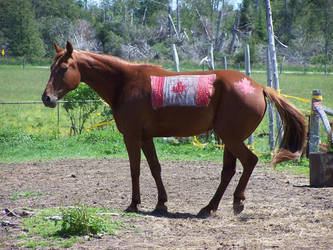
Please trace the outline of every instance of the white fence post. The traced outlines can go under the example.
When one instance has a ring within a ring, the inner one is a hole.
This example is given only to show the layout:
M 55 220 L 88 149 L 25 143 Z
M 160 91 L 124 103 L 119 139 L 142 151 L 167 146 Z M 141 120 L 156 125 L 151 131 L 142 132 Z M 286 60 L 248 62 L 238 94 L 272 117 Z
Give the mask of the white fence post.
M 223 56 L 223 69 L 226 70 L 227 70 L 227 61 L 226 56 Z
M 250 77 L 251 76 L 250 61 L 250 51 L 249 46 L 250 45 L 246 44 L 245 49 L 245 69 L 246 75 Z M 248 145 L 249 149 L 253 151 L 254 149 L 254 143 L 253 134 L 251 134 L 248 139 Z
M 271 9 L 270 0 L 265 0 L 266 8 L 266 12 L 267 30 L 269 42 L 270 56 L 272 65 L 273 81 L 273 87 L 278 91 L 280 91 L 279 86 L 278 74 L 277 61 L 276 54 L 275 41 L 273 27 L 272 14 Z M 276 112 L 276 120 L 278 136 L 277 142 L 280 144 L 282 137 L 283 130 L 282 125 L 281 119 L 277 111 Z
M 179 69 L 179 59 L 177 51 L 176 46 L 175 44 L 172 44 L 172 50 L 174 62 L 174 70 L 177 72 L 181 71 Z
M 269 125 L 269 143 L 270 147 L 271 155 L 273 155 L 273 151 L 275 147 L 275 142 L 274 123 L 274 117 L 272 105 L 270 102 L 267 102 L 268 107 Z M 267 78 L 267 85 L 268 87 L 272 87 L 272 81 L 271 68 L 271 64 L 269 48 L 267 46 L 266 51 L 266 60 Z

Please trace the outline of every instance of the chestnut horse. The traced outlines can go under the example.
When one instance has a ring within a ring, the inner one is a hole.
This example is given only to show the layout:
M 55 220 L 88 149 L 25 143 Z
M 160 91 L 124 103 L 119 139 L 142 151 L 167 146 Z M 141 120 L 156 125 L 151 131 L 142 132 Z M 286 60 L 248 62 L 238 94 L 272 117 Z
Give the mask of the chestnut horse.
M 132 183 L 132 200 L 126 211 L 137 212 L 138 206 L 141 202 L 139 184 L 141 148 L 145 156 L 158 189 L 158 201 L 154 212 L 167 213 L 167 195 L 161 177 L 161 168 L 154 145 L 153 137 L 166 137 L 170 136 L 185 137 L 196 135 L 214 129 L 215 133 L 223 140 L 225 147 L 223 154 L 223 167 L 220 183 L 214 195 L 206 207 L 201 209 L 198 216 L 205 217 L 216 211 L 223 194 L 235 172 L 236 166 L 236 159 L 239 159 L 243 167 L 243 172 L 234 193 L 233 207 L 235 214 L 240 213 L 244 208 L 245 190 L 252 172 L 258 160 L 257 156 L 247 148 L 243 141 L 255 130 L 264 117 L 266 106 L 266 98 L 275 105 L 282 119 L 284 126 L 284 134 L 280 147 L 273 160 L 274 163 L 292 159 L 298 158 L 302 152 L 306 132 L 304 117 L 294 106 L 284 99 L 274 90 L 260 85 L 240 72 L 229 70 L 224 70 L 192 72 L 170 72 L 158 66 L 147 64 L 133 64 L 112 56 L 97 54 L 85 51 L 73 50 L 71 43 L 67 42 L 65 50 L 54 44 L 56 54 L 52 66 L 49 80 L 42 97 L 44 104 L 49 107 L 54 108 L 59 100 L 68 92 L 77 88 L 80 82 L 84 82 L 97 92 L 111 107 L 118 130 L 122 133 L 128 153 Z M 213 83 L 213 89 L 208 106 L 201 107 L 193 106 L 171 106 L 154 109 L 152 105 L 152 100 L 151 76 L 198 75 L 215 74 L 216 78 Z M 245 80 L 248 85 L 244 88 L 235 84 Z

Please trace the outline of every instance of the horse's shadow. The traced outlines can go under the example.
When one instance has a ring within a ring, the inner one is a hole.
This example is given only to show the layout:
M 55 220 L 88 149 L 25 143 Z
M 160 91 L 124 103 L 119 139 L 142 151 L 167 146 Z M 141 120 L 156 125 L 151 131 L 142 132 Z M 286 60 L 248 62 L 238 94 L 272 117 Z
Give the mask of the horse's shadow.
M 188 213 L 174 212 L 163 212 L 163 213 L 152 211 L 139 211 L 138 214 L 147 216 L 160 217 L 174 219 L 201 219 L 201 217 L 199 217 L 195 214 Z

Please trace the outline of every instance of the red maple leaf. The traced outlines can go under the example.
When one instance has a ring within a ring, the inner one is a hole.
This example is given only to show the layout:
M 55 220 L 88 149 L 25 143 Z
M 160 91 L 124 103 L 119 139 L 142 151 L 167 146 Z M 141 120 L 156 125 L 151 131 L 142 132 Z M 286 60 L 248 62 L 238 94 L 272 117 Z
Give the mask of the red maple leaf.
M 181 94 L 187 87 L 188 86 L 184 84 L 183 86 L 183 83 L 180 81 L 179 81 L 176 86 L 173 86 L 172 91 L 177 94 Z

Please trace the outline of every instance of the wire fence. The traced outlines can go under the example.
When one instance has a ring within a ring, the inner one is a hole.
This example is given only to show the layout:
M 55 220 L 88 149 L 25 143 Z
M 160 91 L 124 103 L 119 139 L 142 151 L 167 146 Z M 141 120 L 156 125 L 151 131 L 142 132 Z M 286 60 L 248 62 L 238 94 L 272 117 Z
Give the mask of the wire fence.
M 71 101 L 61 100 L 55 109 L 46 108 L 42 101 L 26 101 L 4 102 L 0 102 L 0 110 L 1 130 L 19 130 L 31 134 L 48 135 L 61 136 L 70 135 L 72 132 L 73 125 L 69 115 L 64 108 L 64 104 L 69 103 L 77 103 L 85 105 L 91 105 L 97 103 L 103 104 L 101 100 L 73 100 Z M 101 122 L 112 119 L 110 117 L 110 108 L 105 105 L 100 105 L 97 110 L 89 114 L 89 118 L 85 124 L 86 127 L 90 127 Z M 106 109 L 109 113 L 107 114 Z

